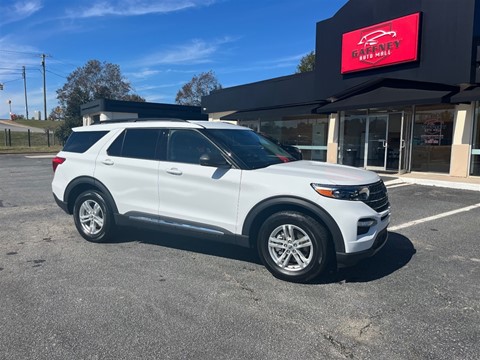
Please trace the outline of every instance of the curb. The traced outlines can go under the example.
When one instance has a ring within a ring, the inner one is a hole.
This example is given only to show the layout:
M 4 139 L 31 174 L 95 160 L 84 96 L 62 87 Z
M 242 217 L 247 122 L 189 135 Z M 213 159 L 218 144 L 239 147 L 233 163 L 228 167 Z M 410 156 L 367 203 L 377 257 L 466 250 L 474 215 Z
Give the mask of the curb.
M 426 179 L 399 177 L 400 181 L 405 183 L 421 185 L 429 186 L 433 186 L 445 188 L 452 188 L 456 189 L 476 191 L 480 191 L 480 184 L 466 183 L 462 182 L 446 181 L 430 179 Z

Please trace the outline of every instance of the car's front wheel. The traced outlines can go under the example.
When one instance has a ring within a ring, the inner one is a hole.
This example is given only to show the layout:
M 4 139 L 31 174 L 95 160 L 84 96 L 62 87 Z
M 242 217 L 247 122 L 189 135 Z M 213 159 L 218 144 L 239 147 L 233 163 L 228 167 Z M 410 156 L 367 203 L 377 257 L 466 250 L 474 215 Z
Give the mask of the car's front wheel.
M 101 193 L 95 190 L 88 190 L 79 195 L 75 202 L 73 214 L 75 225 L 82 237 L 91 242 L 104 242 L 109 240 L 113 231 L 113 215 L 108 204 Z
M 259 231 L 257 241 L 259 255 L 267 269 L 276 277 L 284 280 L 296 282 L 306 282 L 318 276 L 326 267 L 330 259 L 330 250 L 328 233 L 324 226 L 310 216 L 298 212 L 288 211 L 273 214 L 264 222 Z

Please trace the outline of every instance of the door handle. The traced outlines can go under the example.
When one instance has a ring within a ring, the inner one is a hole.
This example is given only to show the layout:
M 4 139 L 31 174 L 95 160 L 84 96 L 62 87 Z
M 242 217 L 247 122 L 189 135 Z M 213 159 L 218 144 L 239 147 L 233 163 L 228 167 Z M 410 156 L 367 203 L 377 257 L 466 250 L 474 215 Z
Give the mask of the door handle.
M 167 169 L 166 172 L 173 175 L 181 175 L 183 174 L 182 171 L 177 168 L 170 168 L 172 169 Z
M 106 159 L 102 161 L 103 164 L 111 166 L 112 165 L 114 165 L 114 162 L 110 159 Z

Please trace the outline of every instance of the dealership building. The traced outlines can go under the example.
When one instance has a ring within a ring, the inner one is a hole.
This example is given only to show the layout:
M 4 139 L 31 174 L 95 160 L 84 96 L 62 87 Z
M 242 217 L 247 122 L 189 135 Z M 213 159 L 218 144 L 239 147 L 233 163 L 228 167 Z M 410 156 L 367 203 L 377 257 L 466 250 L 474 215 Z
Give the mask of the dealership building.
M 378 171 L 435 173 L 464 178 L 480 176 L 480 6 L 477 0 L 350 0 L 332 17 L 316 24 L 316 62 L 314 71 L 287 76 L 219 90 L 202 99 L 202 110 L 213 120 L 233 121 L 279 139 L 282 143 L 296 146 L 301 149 L 305 159 L 344 164 Z

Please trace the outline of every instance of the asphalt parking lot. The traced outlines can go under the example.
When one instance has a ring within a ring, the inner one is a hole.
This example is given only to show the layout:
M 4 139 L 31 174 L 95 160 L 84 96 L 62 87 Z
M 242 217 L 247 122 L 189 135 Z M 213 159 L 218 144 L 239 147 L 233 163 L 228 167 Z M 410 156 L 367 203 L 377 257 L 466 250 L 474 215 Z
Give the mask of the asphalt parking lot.
M 292 284 L 275 279 L 260 263 L 256 255 L 247 249 L 146 231 L 128 230 L 115 243 L 94 244 L 84 241 L 76 231 L 72 219 L 54 204 L 50 188 L 52 174 L 50 158 L 27 158 L 22 155 L 0 155 L 0 359 L 357 359 L 479 359 L 480 348 L 480 192 L 411 185 L 395 185 L 388 189 L 393 212 L 389 242 L 376 256 L 354 267 L 340 270 L 333 278 L 306 285 Z

